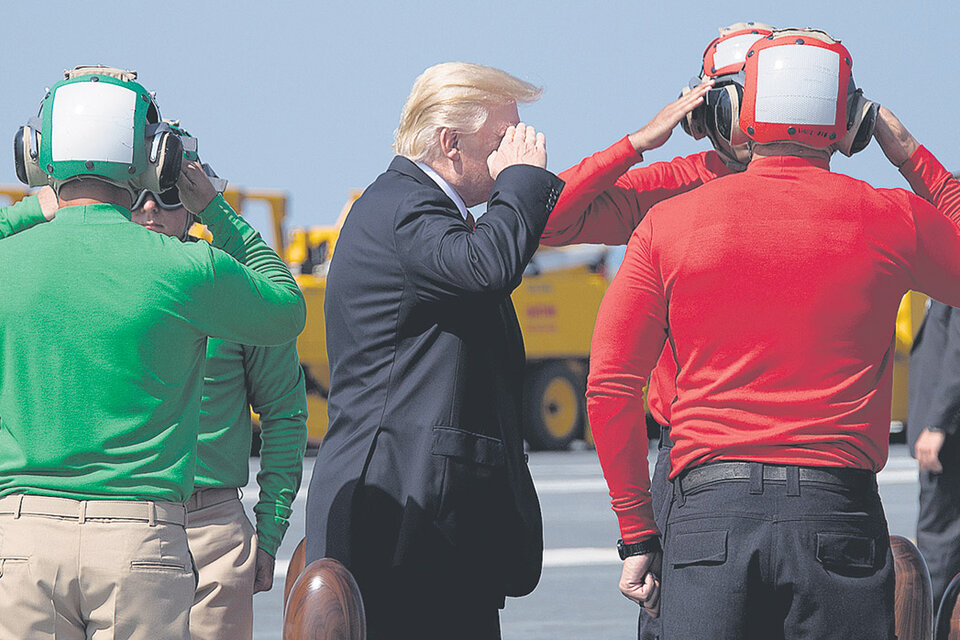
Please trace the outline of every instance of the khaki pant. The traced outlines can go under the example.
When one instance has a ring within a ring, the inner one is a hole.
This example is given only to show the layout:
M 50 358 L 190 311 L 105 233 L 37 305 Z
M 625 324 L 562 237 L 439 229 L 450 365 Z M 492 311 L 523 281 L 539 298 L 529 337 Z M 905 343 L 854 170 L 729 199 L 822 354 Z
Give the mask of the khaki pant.
M 254 528 L 249 521 L 240 502 L 237 489 L 198 489 L 187 503 L 187 531 L 190 549 L 197 567 L 199 580 L 193 607 L 190 614 L 190 631 L 194 640 L 250 640 L 253 629 L 253 590 L 255 577 L 257 540 Z
M 0 640 L 50 639 L 63 640 L 188 640 L 188 612 L 196 584 L 183 525 L 184 509 L 183 504 L 104 500 L 80 501 L 42 496 L 10 495 L 0 498 Z

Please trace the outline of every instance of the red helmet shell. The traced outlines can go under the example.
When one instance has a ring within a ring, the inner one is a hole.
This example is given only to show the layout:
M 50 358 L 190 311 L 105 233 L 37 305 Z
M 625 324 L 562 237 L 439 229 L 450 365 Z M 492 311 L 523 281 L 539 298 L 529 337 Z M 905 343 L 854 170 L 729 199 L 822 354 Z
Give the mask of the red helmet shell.
M 739 122 L 740 128 L 750 139 L 761 143 L 786 141 L 820 149 L 828 147 L 842 138 L 846 133 L 848 87 L 851 79 L 852 59 L 846 48 L 838 41 L 826 41 L 814 33 L 807 34 L 795 31 L 788 35 L 770 36 L 755 43 L 746 54 L 744 93 Z

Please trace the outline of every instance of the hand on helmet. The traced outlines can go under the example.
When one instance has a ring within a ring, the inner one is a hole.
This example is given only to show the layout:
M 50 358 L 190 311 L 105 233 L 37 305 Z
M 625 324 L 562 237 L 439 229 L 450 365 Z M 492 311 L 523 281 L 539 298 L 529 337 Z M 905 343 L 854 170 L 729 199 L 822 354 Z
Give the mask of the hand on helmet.
M 705 93 L 713 86 L 713 80 L 707 80 L 676 100 L 665 106 L 648 124 L 629 136 L 630 142 L 639 154 L 662 146 L 670 137 L 674 128 L 685 118 L 687 114 L 703 102 Z
M 199 161 L 184 161 L 181 166 L 181 171 L 177 181 L 177 185 L 183 206 L 191 213 L 198 215 L 208 206 L 217 195 L 217 191 L 207 175 Z

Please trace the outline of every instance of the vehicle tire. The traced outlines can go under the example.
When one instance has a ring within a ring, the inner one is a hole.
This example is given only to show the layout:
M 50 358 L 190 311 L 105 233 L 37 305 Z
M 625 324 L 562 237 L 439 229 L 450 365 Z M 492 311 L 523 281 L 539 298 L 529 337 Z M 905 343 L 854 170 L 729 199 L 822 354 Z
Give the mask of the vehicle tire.
M 565 450 L 575 438 L 582 437 L 584 421 L 584 400 L 585 381 L 562 362 L 554 361 L 528 367 L 524 381 L 523 414 L 525 438 L 532 450 Z

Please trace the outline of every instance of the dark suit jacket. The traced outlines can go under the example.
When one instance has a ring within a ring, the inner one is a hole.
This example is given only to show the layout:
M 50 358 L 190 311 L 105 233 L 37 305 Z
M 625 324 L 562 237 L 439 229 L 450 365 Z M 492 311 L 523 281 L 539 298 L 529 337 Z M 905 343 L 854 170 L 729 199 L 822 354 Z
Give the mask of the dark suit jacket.
M 448 590 L 455 575 L 468 576 L 476 593 L 495 598 L 530 593 L 539 580 L 542 561 L 542 526 L 539 505 L 524 455 L 520 419 L 524 349 L 510 294 L 518 284 L 564 183 L 547 171 L 528 165 L 505 168 L 496 181 L 485 214 L 471 231 L 452 202 L 412 161 L 398 156 L 353 206 L 340 234 L 327 278 L 325 312 L 331 376 L 329 400 L 330 427 L 319 450 L 309 491 L 307 514 L 307 561 L 332 556 L 363 576 L 398 568 L 427 575 Z
M 940 457 L 943 462 L 954 460 L 960 462 L 960 447 L 956 447 L 956 434 L 960 425 L 960 310 L 934 300 L 932 301 L 911 349 L 909 372 L 909 393 L 907 434 L 911 453 L 919 433 L 928 426 L 943 429 L 948 434 Z

